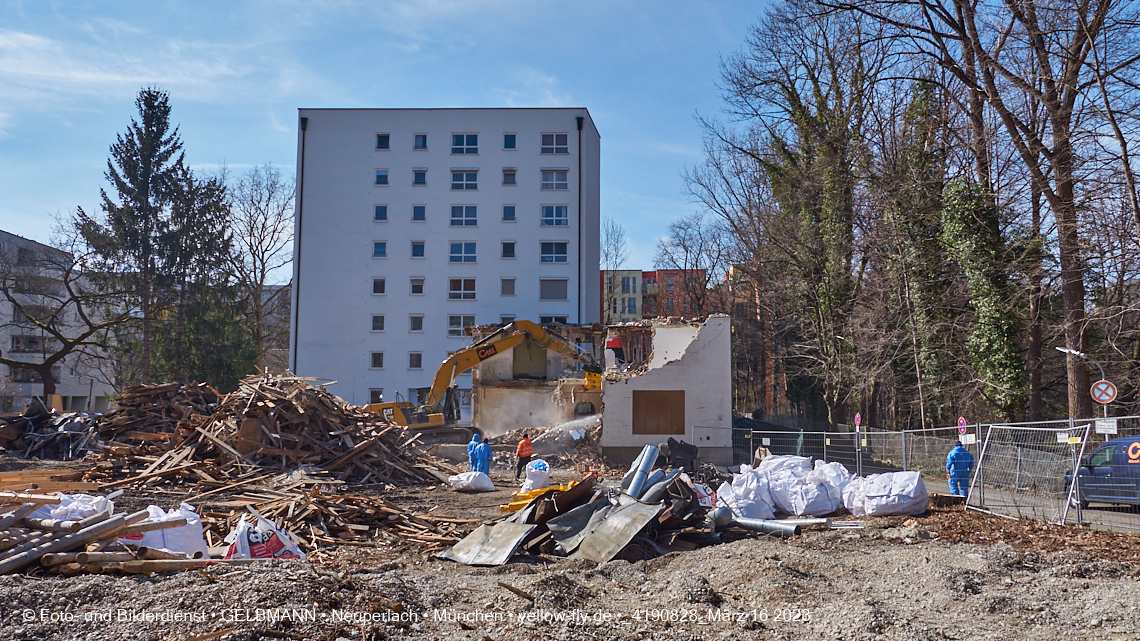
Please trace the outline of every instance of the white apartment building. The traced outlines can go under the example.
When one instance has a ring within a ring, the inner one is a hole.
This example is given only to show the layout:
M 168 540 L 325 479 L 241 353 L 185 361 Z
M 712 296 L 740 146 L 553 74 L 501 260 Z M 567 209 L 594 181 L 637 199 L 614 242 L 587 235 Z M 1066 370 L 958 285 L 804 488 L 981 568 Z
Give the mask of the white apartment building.
M 524 319 L 547 323 L 590 323 L 599 321 L 600 136 L 586 108 L 495 108 L 487 109 L 300 109 L 290 365 L 296 374 L 334 380 L 330 390 L 354 404 L 402 399 L 417 402 L 441 363 L 451 353 L 469 344 L 465 327 Z M 468 417 L 470 392 L 459 395 Z M 457 382 L 461 389 L 470 389 L 470 375 Z
M 60 347 L 55 338 L 32 323 L 30 316 L 38 316 L 42 321 L 55 315 L 64 328 L 79 330 L 74 306 L 67 303 L 56 266 L 68 264 L 69 256 L 62 251 L 16 235 L 0 231 L 0 277 L 17 304 L 13 304 L 6 296 L 0 296 L 0 353 L 14 361 L 41 362 Z M 51 369 L 62 410 L 101 412 L 107 410 L 114 391 L 95 368 L 77 353 L 71 353 Z M 0 368 L 0 412 L 20 411 L 36 397 L 49 403 L 43 396 L 43 385 L 38 374 L 30 369 L 10 365 Z

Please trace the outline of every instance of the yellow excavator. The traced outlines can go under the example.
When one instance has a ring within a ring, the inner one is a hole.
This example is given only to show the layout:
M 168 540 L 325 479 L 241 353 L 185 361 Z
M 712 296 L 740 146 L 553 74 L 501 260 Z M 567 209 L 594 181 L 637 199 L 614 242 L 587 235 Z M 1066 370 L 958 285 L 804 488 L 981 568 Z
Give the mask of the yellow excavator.
M 459 399 L 454 384 L 456 377 L 495 355 L 505 352 L 528 341 L 544 349 L 553 350 L 582 365 L 585 380 L 579 389 L 595 391 L 600 390 L 603 369 L 595 360 L 590 352 L 584 352 L 563 337 L 548 331 L 532 321 L 518 320 L 503 327 L 467 348 L 450 355 L 439 368 L 423 404 L 418 406 L 406 401 L 385 402 L 367 405 L 365 409 L 378 414 L 390 422 L 415 429 L 436 428 L 455 425 L 460 419 Z

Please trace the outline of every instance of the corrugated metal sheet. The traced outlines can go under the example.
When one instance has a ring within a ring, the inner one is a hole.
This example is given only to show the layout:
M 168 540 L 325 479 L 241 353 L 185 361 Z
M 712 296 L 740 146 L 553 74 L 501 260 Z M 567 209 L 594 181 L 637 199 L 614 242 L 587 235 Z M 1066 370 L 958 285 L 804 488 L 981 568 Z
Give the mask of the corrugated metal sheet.
M 537 526 L 533 524 L 524 524 L 508 522 L 502 522 L 495 525 L 482 525 L 450 549 L 440 553 L 436 556 L 470 565 L 496 566 L 505 564 L 509 560 L 521 543 Z
M 654 518 L 665 508 L 662 504 L 648 505 L 641 503 L 634 503 L 613 508 L 599 525 L 584 538 L 578 550 L 572 558 L 583 558 L 600 563 L 608 562 L 623 548 Z

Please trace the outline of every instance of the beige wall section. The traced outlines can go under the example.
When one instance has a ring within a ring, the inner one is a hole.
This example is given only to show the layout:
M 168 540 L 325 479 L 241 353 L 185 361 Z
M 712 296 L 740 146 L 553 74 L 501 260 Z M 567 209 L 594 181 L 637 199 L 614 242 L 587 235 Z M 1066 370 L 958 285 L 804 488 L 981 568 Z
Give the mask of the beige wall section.
M 573 392 L 577 380 L 565 379 L 560 390 L 558 382 L 540 383 L 504 383 L 476 384 L 473 389 L 473 425 L 481 430 L 488 436 L 496 436 L 517 428 L 542 427 L 564 423 L 576 419 L 575 408 L 578 403 L 589 400 L 596 410 L 601 404 L 601 392 Z
M 641 374 L 617 381 L 606 381 L 603 385 L 604 408 L 601 444 L 606 455 L 619 462 L 627 462 L 646 444 L 656 445 L 667 440 L 668 435 L 636 435 L 632 434 L 633 418 L 633 391 L 638 390 L 685 390 L 685 441 L 696 444 L 701 450 L 702 460 L 731 465 L 732 440 L 731 427 L 731 329 L 729 316 L 717 315 L 711 317 L 702 325 L 654 327 L 654 355 L 649 369 Z

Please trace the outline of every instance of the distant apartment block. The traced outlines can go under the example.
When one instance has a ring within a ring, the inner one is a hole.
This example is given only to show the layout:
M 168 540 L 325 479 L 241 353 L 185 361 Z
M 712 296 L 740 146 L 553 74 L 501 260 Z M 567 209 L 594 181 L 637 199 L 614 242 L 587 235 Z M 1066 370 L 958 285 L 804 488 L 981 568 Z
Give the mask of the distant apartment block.
M 68 263 L 68 255 L 60 250 L 0 230 L 0 279 L 5 280 L 15 302 L 0 296 L 0 351 L 6 357 L 17 361 L 42 362 L 59 348 L 56 338 L 33 323 L 37 318 L 42 322 L 54 317 L 63 328 L 76 321 L 74 307 L 61 305 L 64 287 L 59 277 L 60 271 L 54 267 Z M 52 368 L 51 374 L 64 411 L 105 411 L 114 392 L 111 386 L 102 382 L 104 378 L 76 353 L 72 353 Z M 43 383 L 38 373 L 28 368 L 16 366 L 0 367 L 0 412 L 19 411 L 37 397 L 43 399 Z
M 590 323 L 600 321 L 598 280 L 600 203 L 600 136 L 586 108 L 548 109 L 300 109 L 290 367 L 298 374 L 334 380 L 331 390 L 354 404 L 401 399 L 417 402 L 430 385 L 439 364 L 451 353 L 470 343 L 466 328 L 525 319 L 543 323 Z M 470 375 L 459 379 L 461 404 L 469 402 Z
M 675 316 L 686 317 L 703 316 L 718 310 L 703 309 L 707 296 L 700 295 L 707 286 L 705 270 L 659 270 L 652 271 L 630 270 L 604 270 L 600 272 L 601 305 L 604 323 L 618 323 L 647 318 Z

